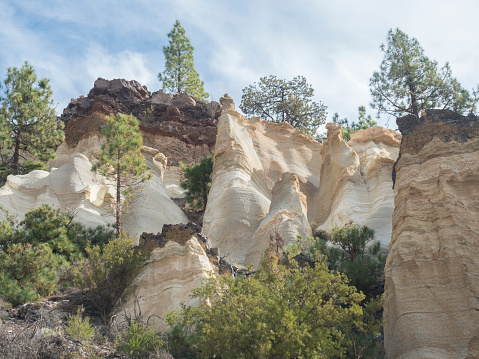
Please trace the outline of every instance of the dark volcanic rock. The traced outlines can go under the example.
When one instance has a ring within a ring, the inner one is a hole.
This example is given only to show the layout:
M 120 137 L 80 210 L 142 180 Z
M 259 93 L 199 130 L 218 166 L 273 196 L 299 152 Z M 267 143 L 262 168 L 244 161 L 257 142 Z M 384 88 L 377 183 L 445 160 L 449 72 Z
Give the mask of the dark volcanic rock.
M 77 99 L 72 99 L 69 105 L 64 109 L 61 119 L 66 125 L 65 132 L 66 140 L 68 147 L 75 147 L 81 139 L 98 132 L 104 122 L 104 118 L 111 114 L 125 113 L 135 115 L 140 121 L 140 129 L 143 135 L 145 145 L 158 149 L 168 157 L 169 164 L 175 164 L 180 161 L 188 163 L 195 162 L 208 155 L 210 151 L 215 145 L 218 119 L 221 113 L 221 107 L 217 102 L 205 103 L 187 94 L 166 94 L 161 90 L 152 94 L 146 88 L 136 81 L 127 81 L 123 79 L 106 80 L 99 77 L 95 82 L 87 97 L 81 96 Z

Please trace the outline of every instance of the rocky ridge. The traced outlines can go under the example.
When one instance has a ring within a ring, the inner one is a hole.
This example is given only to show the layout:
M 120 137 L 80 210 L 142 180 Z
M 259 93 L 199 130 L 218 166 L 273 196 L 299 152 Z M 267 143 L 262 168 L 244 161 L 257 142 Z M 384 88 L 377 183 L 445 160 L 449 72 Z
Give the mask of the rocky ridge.
M 465 117 L 446 110 L 426 110 L 422 117 L 409 116 L 398 119 L 397 123 L 403 136 L 399 156 L 395 168 L 395 204 L 392 235 L 385 271 L 385 298 L 384 307 L 385 333 L 385 345 L 388 357 L 393 359 L 426 358 L 477 358 L 479 354 L 479 288 L 477 284 L 479 270 L 477 242 L 479 238 L 479 160 L 479 118 L 472 116 Z

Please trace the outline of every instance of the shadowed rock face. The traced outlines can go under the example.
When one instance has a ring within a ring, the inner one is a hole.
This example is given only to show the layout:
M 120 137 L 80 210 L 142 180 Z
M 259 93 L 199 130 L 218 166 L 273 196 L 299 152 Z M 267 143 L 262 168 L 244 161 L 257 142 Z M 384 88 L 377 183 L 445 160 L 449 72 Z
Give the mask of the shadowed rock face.
M 396 179 L 394 192 L 395 200 L 392 235 L 385 273 L 385 346 L 389 358 L 479 358 L 479 260 L 479 219 L 479 118 L 472 116 L 465 117 L 449 111 L 427 110 L 425 116 L 418 118 L 411 116 L 401 118 L 396 121 L 403 136 L 398 160 L 395 167 Z
M 87 96 L 73 99 L 62 114 L 61 119 L 66 124 L 65 133 L 65 145 L 71 148 L 76 147 L 80 140 L 90 137 L 99 132 L 106 116 L 119 113 L 132 114 L 140 120 L 140 127 L 145 145 L 157 149 L 168 157 L 168 164 L 174 165 L 181 161 L 188 163 L 196 162 L 208 155 L 216 140 L 216 134 L 217 120 L 221 111 L 221 106 L 216 102 L 205 103 L 186 94 L 173 95 L 165 93 L 161 90 L 152 94 L 143 86 L 136 81 L 128 81 L 121 79 L 107 80 L 98 78 Z

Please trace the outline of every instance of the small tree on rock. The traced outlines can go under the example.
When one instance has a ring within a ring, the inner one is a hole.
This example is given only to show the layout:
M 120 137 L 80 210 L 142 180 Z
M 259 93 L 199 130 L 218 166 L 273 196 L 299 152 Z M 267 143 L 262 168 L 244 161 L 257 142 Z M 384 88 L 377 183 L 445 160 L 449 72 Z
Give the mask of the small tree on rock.
M 374 72 L 370 82 L 370 91 L 373 99 L 371 106 L 378 110 L 378 114 L 385 113 L 398 117 L 410 114 L 418 116 L 421 110 L 435 108 L 449 109 L 461 113 L 468 110 L 473 112 L 477 101 L 471 97 L 468 91 L 464 89 L 452 75 L 450 67 L 447 62 L 440 70 L 436 61 L 431 60 L 426 56 L 417 39 L 411 38 L 399 29 L 394 30 L 390 29 L 388 34 L 387 45 L 381 45 L 381 49 L 384 53 L 384 58 L 378 72 Z
M 64 138 L 63 123 L 57 120 L 53 106 L 52 93 L 48 79 L 40 79 L 37 83 L 37 77 L 33 67 L 26 61 L 20 69 L 14 67 L 8 69 L 7 77 L 0 86 L 0 183 L 3 183 L 9 174 L 23 174 L 35 169 L 44 168 L 44 163 L 54 158 L 55 149 L 60 145 Z
M 180 184 L 183 189 L 186 189 L 186 200 L 192 207 L 205 209 L 206 207 L 208 194 L 211 187 L 213 163 L 213 153 L 209 157 L 203 158 L 200 162 L 190 167 L 186 166 L 183 162 L 179 162 L 185 179 Z
M 273 76 L 259 78 L 259 82 L 244 88 L 240 108 L 246 115 L 259 116 L 265 120 L 279 123 L 286 122 L 310 135 L 314 135 L 317 129 L 326 119 L 326 107 L 321 103 L 317 103 L 311 100 L 314 94 L 314 91 L 311 85 L 307 83 L 305 77 L 299 76 L 290 81 L 283 80 Z
M 101 132 L 106 139 L 106 144 L 103 145 L 100 157 L 97 163 L 92 166 L 92 170 L 98 172 L 104 176 L 113 179 L 115 183 L 116 193 L 114 200 L 114 204 L 116 219 L 116 226 L 117 236 L 121 235 L 121 219 L 122 213 L 126 211 L 129 203 L 134 196 L 134 190 L 143 186 L 151 178 L 151 174 L 148 170 L 143 155 L 141 154 L 142 138 L 139 132 L 139 122 L 136 117 L 130 115 L 120 114 L 115 116 L 108 116 L 106 119 L 106 125 L 102 128 Z
M 204 89 L 204 82 L 200 80 L 199 75 L 194 66 L 194 59 L 193 54 L 194 48 L 185 34 L 185 30 L 177 19 L 172 30 L 168 35 L 169 41 L 169 45 L 163 47 L 163 51 L 165 58 L 165 70 L 158 74 L 159 81 L 163 83 L 163 88 L 179 94 L 185 92 L 204 101 L 210 96 Z

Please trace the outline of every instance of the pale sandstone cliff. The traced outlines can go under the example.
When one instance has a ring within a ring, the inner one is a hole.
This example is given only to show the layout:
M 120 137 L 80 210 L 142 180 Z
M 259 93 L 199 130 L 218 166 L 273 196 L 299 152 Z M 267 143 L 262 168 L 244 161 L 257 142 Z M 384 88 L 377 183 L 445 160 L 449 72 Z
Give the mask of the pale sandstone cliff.
M 322 160 L 319 194 L 315 200 L 315 221 L 317 228 L 329 231 L 333 225 L 342 225 L 352 220 L 362 225 L 366 225 L 375 230 L 375 239 L 380 241 L 384 248 L 388 246 L 391 234 L 391 219 L 394 208 L 391 174 L 393 165 L 398 156 L 401 136 L 397 132 L 381 127 L 373 127 L 353 133 L 349 142 L 343 140 L 340 126 L 330 122 L 326 127 L 328 131 L 326 141 L 321 152 Z
M 37 170 L 25 175 L 9 176 L 6 183 L 0 190 L 0 205 L 11 213 L 18 215 L 18 220 L 22 219 L 25 213 L 44 204 L 48 204 L 61 209 L 71 211 L 75 214 L 75 220 L 88 226 L 111 224 L 115 222 L 113 209 L 109 200 L 115 193 L 112 183 L 100 175 L 91 172 L 91 168 L 101 147 L 101 138 L 93 136 L 92 138 L 83 139 L 77 148 L 66 151 L 61 146 L 59 155 L 53 163 L 50 172 Z M 153 175 L 151 179 L 144 188 L 142 192 L 138 192 L 131 206 L 129 213 L 124 215 L 123 223 L 124 229 L 137 238 L 144 231 L 155 232 L 160 231 L 165 223 L 182 223 L 187 222 L 187 218 L 178 206 L 170 199 L 162 182 L 163 173 L 166 163 L 166 159 L 158 150 L 143 146 L 142 152 Z M 0 219 L 4 218 L 6 213 L 0 211 Z
M 429 358 L 441 359 L 452 358 L 479 358 L 479 265 L 478 259 L 479 219 L 479 118 L 472 116 L 464 117 L 450 111 L 429 110 L 419 119 L 411 116 L 399 119 L 397 123 L 403 136 L 399 158 L 395 170 L 395 205 L 392 236 L 385 272 L 386 278 L 384 312 L 386 350 L 390 359 Z
M 311 234 L 311 225 L 318 229 L 330 230 L 332 225 L 341 225 L 353 220 L 376 229 L 376 238 L 387 245 L 391 234 L 391 216 L 393 209 L 393 197 L 391 176 L 393 164 L 398 154 L 400 135 L 393 131 L 378 127 L 358 132 L 348 144 L 342 139 L 341 126 L 328 124 L 328 139 L 323 145 L 286 123 L 278 124 L 262 121 L 258 118 L 246 119 L 234 110 L 234 102 L 227 96 L 222 98 L 223 112 L 219 120 L 212 185 L 204 220 L 204 229 L 211 241 L 230 262 L 259 265 L 264 250 L 269 245 L 271 235 L 279 229 L 286 246 L 296 239 L 296 233 L 305 236 Z
M 128 289 L 118 308 L 120 312 L 124 310 L 129 314 L 138 313 L 138 308 L 141 308 L 141 314 L 146 318 L 152 317 L 150 321 L 160 330 L 164 330 L 168 327 L 165 322 L 167 312 L 178 309 L 180 303 L 193 306 L 198 304 L 198 299 L 191 297 L 192 290 L 199 286 L 202 279 L 212 274 L 216 268 L 211 262 L 206 252 L 205 243 L 201 241 L 197 233 L 183 225 L 165 227 L 164 234 L 155 239 L 158 236 L 143 234 L 146 238 L 146 244 L 152 251 L 149 259 L 145 264 L 141 274 L 137 276 Z
M 21 219 L 26 212 L 45 203 L 77 213 L 75 219 L 89 226 L 94 226 L 114 222 L 112 210 L 103 196 L 111 196 L 113 192 L 105 179 L 90 172 L 90 168 L 99 156 L 103 139 L 100 133 L 106 115 L 122 113 L 133 114 L 140 119 L 140 128 L 145 146 L 143 153 L 147 159 L 147 163 L 154 174 L 153 178 L 138 196 L 129 213 L 124 216 L 124 227 L 136 236 L 144 232 L 160 232 L 163 224 L 188 222 L 180 208 L 170 198 L 184 198 L 184 191 L 179 185 L 181 178 L 181 171 L 178 165 L 179 160 L 189 164 L 208 156 L 215 143 L 217 118 L 221 107 L 217 102 L 204 103 L 185 94 L 171 95 L 159 91 L 152 94 L 138 82 L 119 79 L 109 81 L 99 78 L 95 82 L 88 95 L 72 100 L 61 116 L 61 120 L 65 122 L 65 140 L 56 151 L 56 157 L 49 165 L 50 173 L 45 171 L 36 171 L 27 175 L 11 177 L 0 191 L 0 204 Z M 0 220 L 6 215 L 0 211 Z

